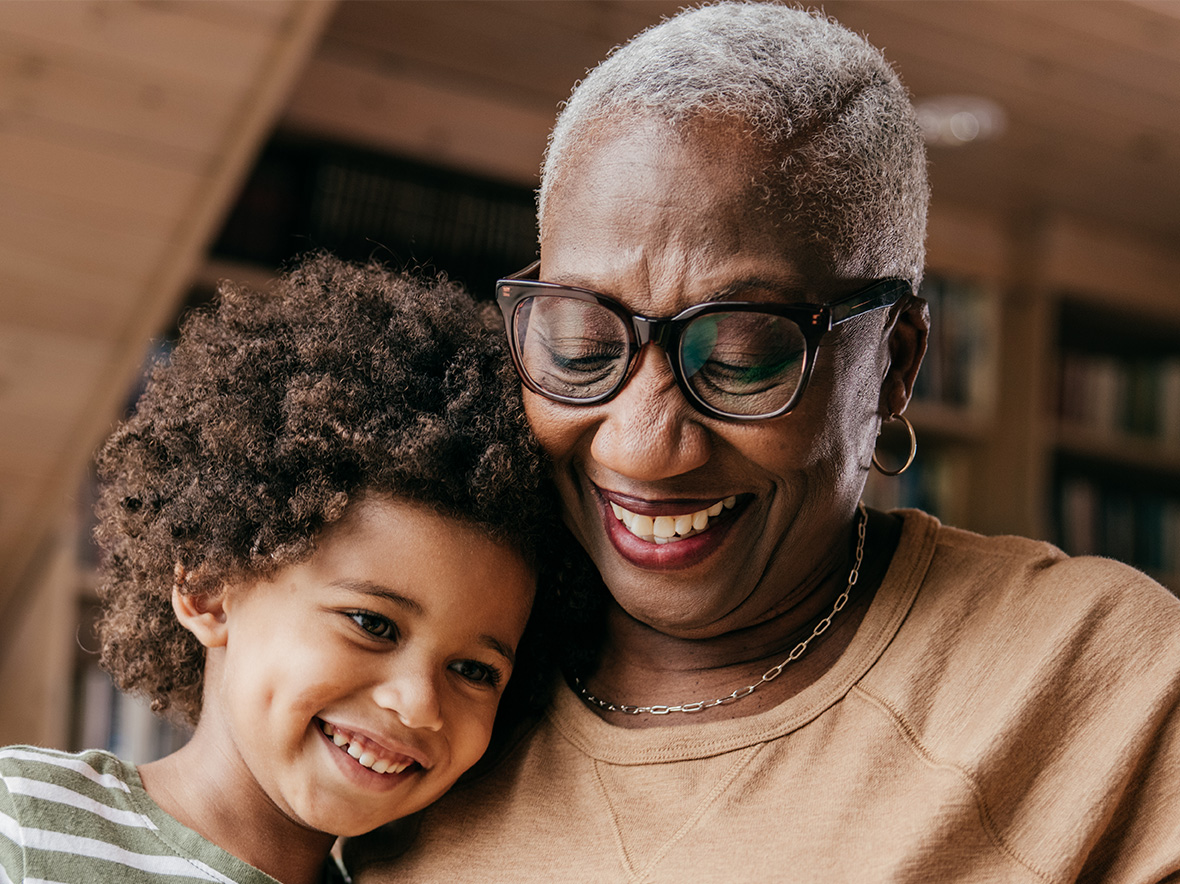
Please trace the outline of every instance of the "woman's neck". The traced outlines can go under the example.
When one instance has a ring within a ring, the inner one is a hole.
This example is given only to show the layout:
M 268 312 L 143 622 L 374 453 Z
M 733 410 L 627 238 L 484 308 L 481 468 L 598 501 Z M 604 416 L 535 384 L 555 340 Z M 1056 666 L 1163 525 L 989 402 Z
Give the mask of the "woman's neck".
M 900 519 L 875 512 L 867 533 L 864 555 L 856 585 L 849 589 L 850 558 L 830 566 L 787 606 L 753 625 L 707 638 L 685 638 L 669 635 L 632 618 L 615 604 L 608 610 L 605 640 L 596 670 L 585 681 L 585 690 L 606 702 L 636 706 L 666 706 L 713 701 L 757 683 L 758 687 L 742 699 L 689 714 L 633 715 L 609 711 L 590 703 L 604 719 L 619 726 L 638 728 L 741 717 L 768 710 L 800 692 L 825 674 L 848 648 L 881 583 L 900 536 Z M 792 655 L 804 641 L 807 647 L 773 679 L 759 684 L 762 675 Z M 844 590 L 849 590 L 847 601 L 837 613 L 832 610 Z M 815 634 L 816 626 L 831 614 L 830 626 Z

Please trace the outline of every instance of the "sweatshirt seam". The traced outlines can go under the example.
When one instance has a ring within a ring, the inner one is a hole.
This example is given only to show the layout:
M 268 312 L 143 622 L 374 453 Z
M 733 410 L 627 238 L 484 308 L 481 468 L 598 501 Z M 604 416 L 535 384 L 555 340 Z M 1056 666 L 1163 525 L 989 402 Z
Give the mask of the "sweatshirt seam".
M 949 772 L 955 775 L 971 792 L 985 832 L 989 840 L 998 851 L 1047 884 L 1053 884 L 1056 878 L 1039 868 L 1007 842 L 990 813 L 981 788 L 975 776 L 968 770 L 960 765 L 939 759 L 922 741 L 915 730 L 900 712 L 887 700 L 873 693 L 862 684 L 857 684 L 848 694 L 860 696 L 867 702 L 882 711 L 902 737 L 910 750 L 921 762 L 932 768 Z
M 601 767 L 605 762 L 592 760 L 594 775 L 602 797 L 608 809 L 615 841 L 622 857 L 629 876 L 635 882 L 650 881 L 656 867 L 700 822 L 739 776 L 765 748 L 765 742 L 746 748 L 741 757 L 734 760 L 710 791 L 659 848 L 655 850 L 645 866 L 638 869 L 623 839 L 622 826 L 610 797 L 610 790 L 602 778 Z
M 643 879 L 638 877 L 625 843 L 622 837 L 620 824 L 614 804 L 610 799 L 610 792 L 602 777 L 600 764 L 596 759 L 591 759 L 591 765 L 599 791 L 599 795 L 605 804 L 611 823 L 611 833 L 622 859 L 628 878 L 633 882 L 639 882 Z

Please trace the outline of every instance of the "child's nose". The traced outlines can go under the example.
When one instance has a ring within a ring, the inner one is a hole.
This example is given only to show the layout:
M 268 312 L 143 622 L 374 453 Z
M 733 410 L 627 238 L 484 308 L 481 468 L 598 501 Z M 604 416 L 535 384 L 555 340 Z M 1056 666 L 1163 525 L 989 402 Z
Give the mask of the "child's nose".
M 436 679 L 424 672 L 416 670 L 407 671 L 403 668 L 398 672 L 394 672 L 377 687 L 376 700 L 379 705 L 396 713 L 399 719 L 406 727 L 438 731 L 442 724 L 440 692 Z

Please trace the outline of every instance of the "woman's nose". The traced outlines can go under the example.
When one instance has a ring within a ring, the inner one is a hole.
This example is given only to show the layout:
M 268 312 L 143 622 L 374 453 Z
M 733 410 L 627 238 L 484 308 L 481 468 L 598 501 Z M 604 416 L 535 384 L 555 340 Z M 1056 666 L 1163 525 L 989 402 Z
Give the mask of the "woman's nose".
M 683 474 L 706 464 L 712 451 L 709 433 L 676 384 L 664 350 L 653 344 L 647 344 L 639 354 L 633 371 L 622 390 L 611 400 L 601 406 L 604 416 L 596 428 L 591 447 L 592 457 L 603 466 L 623 476 L 640 481 L 655 481 Z
M 395 663 L 389 676 L 376 687 L 375 700 L 381 706 L 394 712 L 405 727 L 438 731 L 442 725 L 440 690 L 437 681 L 425 672 Z

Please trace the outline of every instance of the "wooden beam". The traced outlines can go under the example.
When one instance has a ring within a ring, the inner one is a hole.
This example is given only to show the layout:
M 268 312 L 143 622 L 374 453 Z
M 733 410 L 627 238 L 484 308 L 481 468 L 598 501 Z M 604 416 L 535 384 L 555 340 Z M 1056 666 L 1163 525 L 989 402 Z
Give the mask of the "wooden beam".
M 275 31 L 261 57 L 233 35 L 235 29 L 217 21 L 208 26 L 193 22 L 169 31 L 163 41 L 144 33 L 131 18 L 122 17 L 123 4 L 100 4 L 115 10 L 116 21 L 99 34 L 80 26 L 76 4 L 29 4 L 5 11 L 5 29 L 33 28 L 48 40 L 58 36 L 79 51 L 150 53 L 152 62 L 166 69 L 178 67 L 178 57 L 218 71 L 210 77 L 243 83 L 232 117 L 217 142 L 216 161 L 208 166 L 205 175 L 184 187 L 165 174 L 161 179 L 164 187 L 174 187 L 166 248 L 160 250 L 145 281 L 132 296 L 121 332 L 100 368 L 84 379 L 89 406 L 76 412 L 67 448 L 58 459 L 50 481 L 41 490 L 41 505 L 27 514 L 22 528 L 0 552 L 0 648 L 7 645 L 5 633 L 18 621 L 16 606 L 36 582 L 35 553 L 71 497 L 95 447 L 119 413 L 131 381 L 140 369 L 146 341 L 169 323 L 222 220 L 280 112 L 297 77 L 320 38 L 334 3 L 329 0 L 292 0 L 285 17 L 274 21 Z M 45 166 L 38 173 L 69 175 L 70 169 Z M 32 8 L 56 10 L 47 14 L 50 25 L 38 19 Z M 69 151 L 59 147 L 54 156 L 67 163 Z M 244 58 L 227 58 L 237 46 Z M 150 50 L 138 44 L 155 41 Z M 88 186 L 105 186 L 90 179 Z M 117 204 L 120 195 L 108 193 Z

